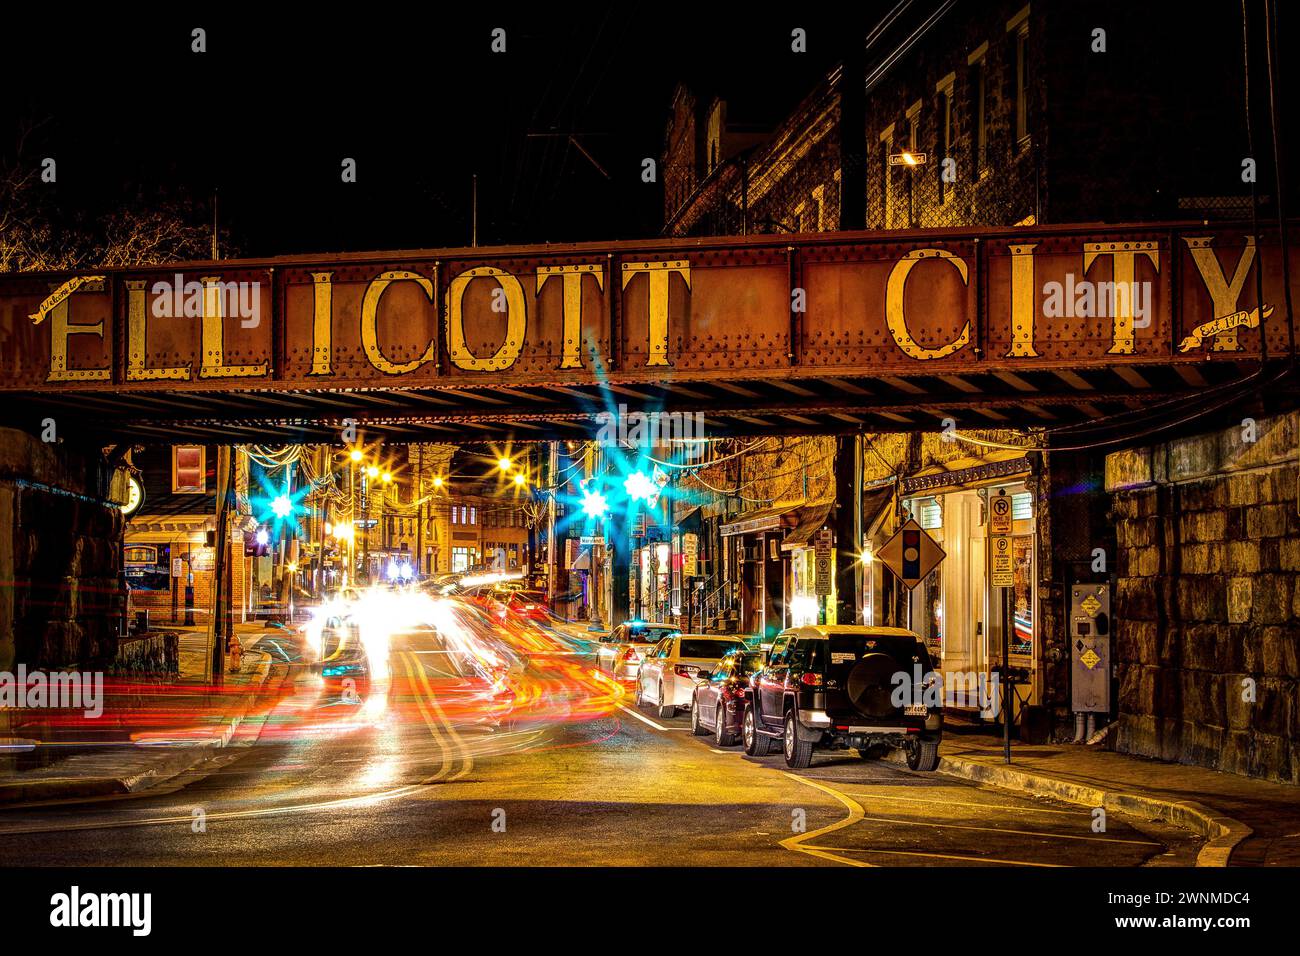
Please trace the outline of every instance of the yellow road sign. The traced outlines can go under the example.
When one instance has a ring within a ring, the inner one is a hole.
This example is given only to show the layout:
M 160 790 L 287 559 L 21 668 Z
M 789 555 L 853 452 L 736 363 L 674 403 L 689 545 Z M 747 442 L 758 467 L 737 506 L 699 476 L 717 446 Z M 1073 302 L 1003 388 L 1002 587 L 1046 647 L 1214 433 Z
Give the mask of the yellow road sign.
M 912 589 L 929 575 L 946 557 L 944 550 L 921 527 L 914 519 L 910 519 L 881 547 L 876 556 L 899 578 L 908 589 Z

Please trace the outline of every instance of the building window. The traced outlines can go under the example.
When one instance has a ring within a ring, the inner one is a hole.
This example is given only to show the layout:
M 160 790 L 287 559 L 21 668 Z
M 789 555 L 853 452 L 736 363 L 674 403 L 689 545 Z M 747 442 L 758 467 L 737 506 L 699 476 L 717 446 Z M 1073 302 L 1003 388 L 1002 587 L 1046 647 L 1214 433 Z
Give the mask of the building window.
M 913 512 L 920 526 L 927 531 L 942 528 L 943 524 L 942 509 L 938 497 L 929 497 L 916 500 L 913 508 Z
M 172 487 L 173 493 L 206 493 L 206 471 L 205 450 L 204 446 L 175 446 L 173 450 Z
M 452 572 L 463 572 L 468 570 L 474 562 L 475 558 L 475 549 L 468 547 L 453 547 L 452 552 Z
M 982 173 L 987 167 L 987 78 L 986 60 L 987 43 L 985 43 L 968 58 L 970 73 L 971 106 L 974 118 L 974 128 L 971 142 L 972 148 L 972 166 L 977 173 Z
M 955 75 L 950 73 L 935 87 L 939 97 L 938 107 L 940 124 L 939 141 L 940 154 L 934 165 L 939 178 L 939 194 L 941 204 L 950 201 L 953 185 L 946 180 L 946 166 L 951 155 L 954 136 L 953 123 L 953 94 Z
M 1015 136 L 1018 149 L 1023 149 L 1029 144 L 1028 108 L 1029 69 L 1027 60 L 1028 52 L 1028 28 L 1029 6 L 1026 6 L 1007 22 L 1007 32 L 1015 31 L 1013 40 L 1015 96 Z
M 1029 137 L 1027 111 L 1027 33 L 1023 32 L 1016 37 L 1016 134 L 1018 143 L 1024 145 Z
M 1026 491 L 1012 494 L 1012 521 L 1026 520 L 1033 519 L 1033 496 L 1031 492 Z
M 881 206 L 882 214 L 881 227 L 887 229 L 891 227 L 892 215 L 892 168 L 890 164 L 890 157 L 893 146 L 893 125 L 891 124 L 881 136 Z
M 907 110 L 906 115 L 908 122 L 908 151 L 915 154 L 918 150 L 920 137 L 920 114 L 922 107 L 922 103 L 919 99 Z

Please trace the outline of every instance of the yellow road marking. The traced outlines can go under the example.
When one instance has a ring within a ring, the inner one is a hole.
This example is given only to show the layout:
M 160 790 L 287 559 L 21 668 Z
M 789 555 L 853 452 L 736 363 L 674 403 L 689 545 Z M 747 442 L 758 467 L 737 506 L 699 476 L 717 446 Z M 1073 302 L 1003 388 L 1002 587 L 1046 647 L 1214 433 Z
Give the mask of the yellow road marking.
M 869 868 L 872 864 L 859 860 L 838 856 L 826 849 L 804 845 L 803 841 L 850 826 L 862 819 L 865 814 L 864 809 L 854 800 L 834 789 L 794 774 L 782 772 L 785 776 L 802 784 L 815 788 L 833 796 L 848 808 L 849 816 L 837 822 L 810 832 L 798 834 L 781 841 L 780 845 L 791 851 L 805 853 L 848 865 Z
M 465 747 L 463 741 L 442 709 L 418 659 L 412 658 L 416 665 L 416 672 L 428 696 L 428 700 L 434 709 L 456 749 L 456 753 L 462 764 L 462 768 L 448 779 L 455 780 L 464 776 L 472 769 L 473 761 Z
M 927 827 L 1034 836 L 1055 839 L 1080 840 L 1129 844 L 1148 846 L 1161 846 L 1162 844 L 1149 841 L 1074 834 L 1063 834 L 961 824 L 952 824 L 921 820 L 902 820 L 890 818 L 870 817 L 863 816 L 864 821 Z
M 970 862 L 993 863 L 1009 865 L 1054 868 L 1061 868 L 1062 864 L 1057 864 L 990 858 L 912 851 L 846 847 L 820 847 L 814 848 L 804 847 L 805 850 L 833 850 L 839 852 L 855 852 L 923 857 L 928 858 L 957 860 Z M 858 863 L 864 866 L 870 864 Z
M 1089 811 L 1081 809 L 1079 810 L 1036 807 L 1032 806 L 1018 807 L 1009 805 L 989 804 L 955 801 L 944 799 L 928 799 L 881 794 L 869 791 L 845 790 L 852 796 L 871 797 L 875 799 L 917 803 L 932 805 L 955 806 L 986 809 L 1023 810 L 1027 812 L 1046 813 L 1075 816 L 1089 815 Z
M 440 751 L 442 762 L 437 772 L 422 781 L 422 785 L 438 781 L 448 773 L 453 762 L 450 752 L 439 731 L 436 722 L 425 706 L 423 699 L 417 690 L 412 696 L 423 719 Z M 417 678 L 412 668 L 412 659 L 405 653 L 401 653 L 399 658 L 409 680 L 414 684 Z

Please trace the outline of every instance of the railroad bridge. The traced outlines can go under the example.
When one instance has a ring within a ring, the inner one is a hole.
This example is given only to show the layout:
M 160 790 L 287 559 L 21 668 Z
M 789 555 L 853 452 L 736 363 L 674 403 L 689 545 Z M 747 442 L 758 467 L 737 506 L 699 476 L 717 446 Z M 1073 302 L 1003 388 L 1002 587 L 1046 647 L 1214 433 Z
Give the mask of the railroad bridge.
M 1275 230 L 1256 237 L 1248 225 L 1149 224 L 794 235 L 341 254 L 188 263 L 65 274 L 25 273 L 0 277 L 0 357 L 4 423 L 36 435 L 53 425 L 69 441 L 276 443 L 335 441 L 346 418 L 387 442 L 512 437 L 518 440 L 590 436 L 598 413 L 620 405 L 634 411 L 700 413 L 708 435 L 930 430 L 945 427 L 1051 427 L 1097 419 L 1162 400 L 1212 391 L 1286 359 L 1295 347 L 1282 289 L 1290 270 Z

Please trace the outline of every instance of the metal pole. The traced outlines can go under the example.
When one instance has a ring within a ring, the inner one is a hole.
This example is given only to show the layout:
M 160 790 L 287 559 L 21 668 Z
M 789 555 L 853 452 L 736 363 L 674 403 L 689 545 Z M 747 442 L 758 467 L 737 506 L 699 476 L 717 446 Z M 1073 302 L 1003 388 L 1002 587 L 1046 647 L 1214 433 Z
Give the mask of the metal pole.
M 1012 718 L 1011 685 L 1008 678 L 1009 658 L 1009 634 L 1012 623 L 1010 588 L 1001 587 L 1002 622 L 1002 706 L 1004 714 L 1003 729 L 1005 763 L 1011 763 L 1011 722 Z
M 415 496 L 417 503 L 417 533 L 415 563 L 415 577 L 417 581 L 421 578 L 424 567 L 424 528 L 426 509 L 423 493 L 423 462 L 422 445 L 418 443 L 415 447 L 416 455 L 416 487 Z

